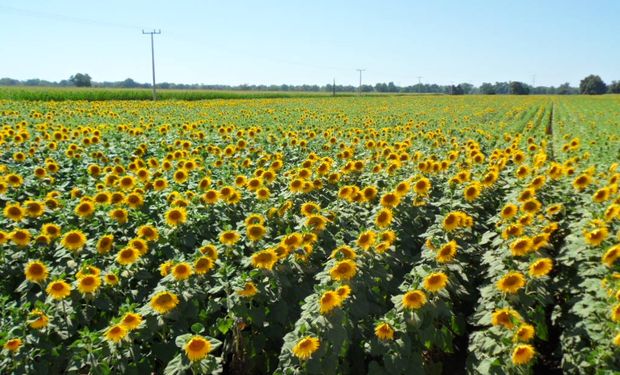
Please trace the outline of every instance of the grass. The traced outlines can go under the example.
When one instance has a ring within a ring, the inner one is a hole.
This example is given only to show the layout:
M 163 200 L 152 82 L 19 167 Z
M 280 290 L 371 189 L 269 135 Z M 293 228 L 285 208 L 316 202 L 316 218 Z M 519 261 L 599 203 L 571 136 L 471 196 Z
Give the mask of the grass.
M 72 87 L 68 88 L 46 87 L 0 86 L 0 99 L 34 101 L 53 101 L 76 100 L 98 101 L 103 100 L 152 100 L 152 91 L 148 89 L 97 88 L 78 88 Z M 316 97 L 332 96 L 327 92 L 284 92 L 254 91 L 230 91 L 208 90 L 169 90 L 161 89 L 156 92 L 159 100 L 198 100 L 221 99 L 244 99 L 277 98 Z M 337 96 L 353 96 L 355 93 L 338 93 Z

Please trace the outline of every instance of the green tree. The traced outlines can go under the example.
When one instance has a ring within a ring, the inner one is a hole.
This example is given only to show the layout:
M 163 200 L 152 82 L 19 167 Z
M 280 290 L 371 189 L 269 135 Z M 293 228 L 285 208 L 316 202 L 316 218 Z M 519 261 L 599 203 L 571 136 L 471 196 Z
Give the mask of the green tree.
M 495 86 L 493 84 L 484 82 L 480 87 L 480 92 L 485 95 L 492 95 L 496 94 Z
M 607 92 L 607 87 L 601 78 L 597 75 L 589 75 L 580 81 L 580 93 L 590 95 L 598 95 L 603 94 Z
M 612 93 L 620 93 L 620 81 L 612 81 L 612 82 L 609 86 L 609 92 Z
M 529 87 L 525 84 L 521 82 L 516 81 L 512 81 L 511 83 L 510 81 L 510 94 L 517 95 L 528 95 L 530 91 Z
M 80 87 L 88 87 L 92 86 L 91 77 L 87 74 L 77 73 L 69 78 L 69 82 L 70 80 L 75 86 Z

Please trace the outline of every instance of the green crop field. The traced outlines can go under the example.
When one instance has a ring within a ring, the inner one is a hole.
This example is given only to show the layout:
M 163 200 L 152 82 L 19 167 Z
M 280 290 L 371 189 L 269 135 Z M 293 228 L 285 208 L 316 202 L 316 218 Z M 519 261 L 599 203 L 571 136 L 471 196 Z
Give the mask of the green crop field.
M 543 373 L 619 373 L 620 365 L 620 96 L 393 96 L 327 97 L 323 94 L 161 91 L 161 101 L 110 99 L 149 99 L 149 90 L 1 89 L 0 94 L 0 274 L 0 372 L 4 374 L 146 374 L 223 373 L 246 374 L 409 374 L 424 373 L 520 374 Z

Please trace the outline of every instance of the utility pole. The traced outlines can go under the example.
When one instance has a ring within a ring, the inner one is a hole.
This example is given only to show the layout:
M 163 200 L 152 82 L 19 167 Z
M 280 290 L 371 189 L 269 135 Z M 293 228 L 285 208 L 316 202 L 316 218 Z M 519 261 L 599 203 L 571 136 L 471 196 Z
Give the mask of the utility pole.
M 421 78 L 424 78 L 421 76 L 417 76 L 418 80 L 418 84 L 421 85 Z
M 359 91 L 358 95 L 362 96 L 361 95 L 362 89 L 362 72 L 366 70 L 367 69 L 356 69 L 359 73 Z
M 534 75 L 536 74 L 532 75 L 532 88 L 536 87 L 535 86 L 536 75 Z
M 333 80 L 332 91 L 333 91 L 333 95 L 335 98 L 336 94 L 336 90 L 335 81 L 335 77 Z
M 152 63 L 152 79 L 153 99 L 155 102 L 156 98 L 156 91 L 155 74 L 155 70 L 154 49 L 154 40 L 153 35 L 157 35 L 161 34 L 161 30 L 157 30 L 157 31 L 154 30 L 150 32 L 146 32 L 142 29 L 142 34 L 147 35 L 145 34 L 150 34 L 151 41 Z

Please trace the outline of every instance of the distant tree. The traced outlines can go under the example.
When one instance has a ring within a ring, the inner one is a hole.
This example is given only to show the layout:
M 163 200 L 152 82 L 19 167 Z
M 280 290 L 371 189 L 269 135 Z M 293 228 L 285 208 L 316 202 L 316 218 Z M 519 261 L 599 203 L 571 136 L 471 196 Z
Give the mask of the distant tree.
M 607 92 L 607 87 L 601 78 L 597 75 L 590 75 L 581 80 L 580 85 L 580 93 L 590 95 L 598 95 L 603 94 Z
M 135 88 L 140 86 L 140 84 L 139 84 L 132 79 L 130 78 L 128 78 L 126 79 L 120 83 L 120 87 L 125 88 Z
M 460 84 L 455 86 L 454 85 L 450 86 L 450 94 L 453 95 L 463 95 L 464 93 L 463 87 Z
M 609 86 L 609 92 L 612 93 L 620 93 L 620 81 L 612 81 L 612 82 Z
M 375 91 L 380 92 L 388 92 L 388 85 L 384 83 L 376 83 L 374 89 Z
M 77 73 L 69 78 L 69 82 L 70 80 L 75 86 L 80 87 L 88 87 L 92 86 L 91 77 L 87 74 Z
M 525 84 L 521 82 L 516 81 L 512 81 L 511 83 L 510 81 L 510 94 L 517 95 L 528 95 L 530 91 L 529 87 Z
M 486 95 L 492 95 L 496 94 L 495 86 L 493 84 L 484 82 L 480 87 L 480 93 Z
M 0 86 L 12 86 L 19 85 L 20 83 L 20 81 L 15 79 L 5 77 L 0 79 Z
M 572 93 L 573 92 L 573 88 L 571 88 L 570 83 L 566 82 L 559 86 L 557 90 L 557 94 L 562 95 L 568 95 Z
M 470 94 L 473 92 L 474 88 L 474 87 L 472 84 L 468 83 L 462 83 L 458 85 L 462 88 L 463 92 L 463 94 Z

